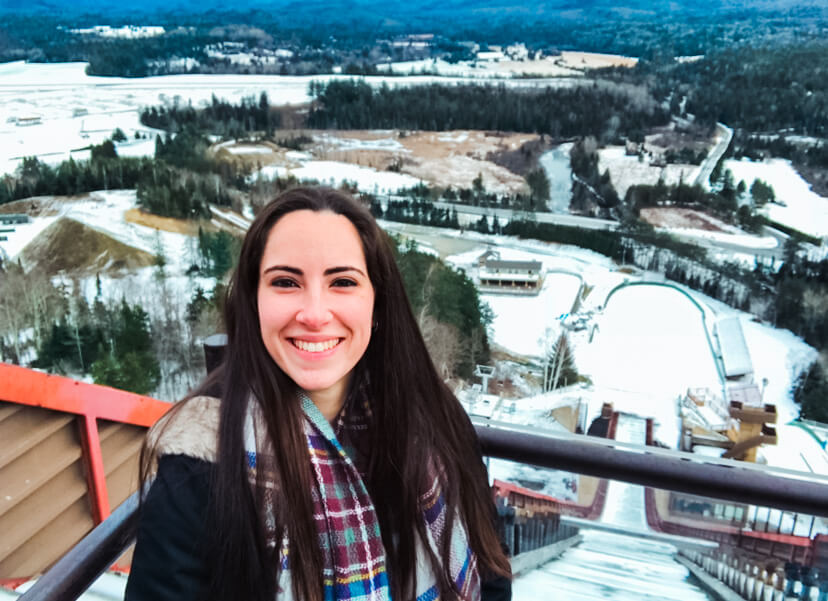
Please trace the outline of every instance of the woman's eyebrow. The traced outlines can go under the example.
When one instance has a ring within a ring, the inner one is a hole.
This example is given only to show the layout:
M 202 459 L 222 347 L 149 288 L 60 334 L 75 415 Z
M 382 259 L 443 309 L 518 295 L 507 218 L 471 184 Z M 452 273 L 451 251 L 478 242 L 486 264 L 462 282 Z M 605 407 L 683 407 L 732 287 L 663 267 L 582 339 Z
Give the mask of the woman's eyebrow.
M 358 268 L 351 266 L 338 266 L 329 268 L 324 271 L 324 275 L 330 275 L 350 271 L 355 271 L 364 276 L 366 276 L 364 272 Z
M 284 265 L 275 265 L 267 268 L 263 271 L 263 274 L 266 274 L 272 271 L 284 271 L 298 275 L 303 275 L 303 271 L 297 268 Z
M 364 276 L 366 275 L 361 269 L 351 266 L 335 266 L 327 269 L 323 272 L 325 276 L 351 271 L 355 271 Z M 285 271 L 299 276 L 303 275 L 303 270 L 294 267 L 283 265 L 275 265 L 269 267 L 264 270 L 263 274 L 266 274 L 272 271 Z

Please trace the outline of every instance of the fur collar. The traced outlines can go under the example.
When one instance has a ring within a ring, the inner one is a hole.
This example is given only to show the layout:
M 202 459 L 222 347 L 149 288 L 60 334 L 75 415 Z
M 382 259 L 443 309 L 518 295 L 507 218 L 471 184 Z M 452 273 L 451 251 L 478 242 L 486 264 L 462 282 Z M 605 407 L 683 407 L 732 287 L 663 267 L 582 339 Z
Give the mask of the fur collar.
M 220 399 L 206 396 L 199 396 L 183 401 L 164 416 L 151 428 L 148 434 L 149 448 L 155 449 L 154 455 L 158 458 L 165 455 L 184 455 L 215 463 L 217 449 Z

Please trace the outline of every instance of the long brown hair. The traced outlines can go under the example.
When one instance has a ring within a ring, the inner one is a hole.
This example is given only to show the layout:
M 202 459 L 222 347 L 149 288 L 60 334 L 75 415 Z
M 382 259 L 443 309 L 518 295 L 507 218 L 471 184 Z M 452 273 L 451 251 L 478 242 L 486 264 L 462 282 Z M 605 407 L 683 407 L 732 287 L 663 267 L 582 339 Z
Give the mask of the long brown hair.
M 244 449 L 244 421 L 249 402 L 258 402 L 275 452 L 277 489 L 276 532 L 283 532 L 289 518 L 290 569 L 295 598 L 305 601 L 322 601 L 322 558 L 313 518 L 312 479 L 302 427 L 303 415 L 291 379 L 274 363 L 261 340 L 257 302 L 260 264 L 269 233 L 280 217 L 297 210 L 328 211 L 349 218 L 360 236 L 368 273 L 375 292 L 374 316 L 375 326 L 368 347 L 351 376 L 350 389 L 364 391 L 370 400 L 372 418 L 366 436 L 369 453 L 366 483 L 377 513 L 386 553 L 392 598 L 402 600 L 416 588 L 416 537 L 427 540 L 419 499 L 429 464 L 441 466 L 441 489 L 448 509 L 447 530 L 438 556 L 427 546 L 443 600 L 458 597 L 449 572 L 450 532 L 459 518 L 468 530 L 469 542 L 483 574 L 510 575 L 510 567 L 493 526 L 491 496 L 473 427 L 459 402 L 437 374 L 414 318 L 388 240 L 366 208 L 342 192 L 325 188 L 295 188 L 282 194 L 260 212 L 247 232 L 226 298 L 225 319 L 228 341 L 222 368 L 200 387 L 202 391 L 220 381 L 221 400 L 218 450 L 208 513 L 212 543 L 206 555 L 212 580 L 208 594 L 211 599 L 244 599 L 273 601 L 276 591 L 279 548 L 267 550 L 262 519 L 265 509 L 250 487 Z

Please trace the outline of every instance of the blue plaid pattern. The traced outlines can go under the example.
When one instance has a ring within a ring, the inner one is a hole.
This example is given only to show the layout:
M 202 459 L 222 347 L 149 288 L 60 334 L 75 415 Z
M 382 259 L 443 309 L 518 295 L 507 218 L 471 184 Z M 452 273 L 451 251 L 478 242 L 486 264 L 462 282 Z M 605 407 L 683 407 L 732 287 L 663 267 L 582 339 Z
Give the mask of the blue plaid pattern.
M 323 558 L 323 589 L 325 601 L 391 601 L 384 549 L 377 516 L 359 469 L 353 460 L 354 454 L 352 443 L 366 428 L 371 409 L 366 404 L 354 403 L 350 412 L 342 412 L 335 426 L 336 432 L 306 395 L 299 394 L 305 414 L 305 434 L 312 470 L 316 483 L 311 492 L 314 505 L 314 516 Z M 451 530 L 450 571 L 463 601 L 479 600 L 480 592 L 475 556 L 468 546 L 466 531 L 458 519 Z M 440 546 L 445 535 L 446 508 L 434 470 L 433 486 L 420 499 L 429 539 L 427 543 L 439 558 Z M 428 560 L 424 556 L 418 563 L 416 601 L 435 601 L 439 599 L 439 590 Z M 280 582 L 279 599 L 292 599 L 293 591 L 289 584 L 289 544 L 286 535 L 280 545 Z M 253 445 L 269 450 L 269 445 L 250 441 L 256 437 L 249 434 L 247 455 L 251 484 L 256 486 L 256 471 L 268 463 L 266 450 L 260 457 Z M 275 546 L 277 538 L 275 532 L 269 532 L 269 545 Z

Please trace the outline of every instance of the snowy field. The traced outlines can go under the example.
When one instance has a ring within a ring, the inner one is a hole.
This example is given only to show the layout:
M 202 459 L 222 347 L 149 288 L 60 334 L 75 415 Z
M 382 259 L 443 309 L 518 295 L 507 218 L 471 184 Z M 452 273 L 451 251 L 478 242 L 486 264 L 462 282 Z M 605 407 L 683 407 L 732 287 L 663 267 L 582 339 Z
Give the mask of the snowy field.
M 656 185 L 660 178 L 668 185 L 676 185 L 682 181 L 690 183 L 694 181 L 700 171 L 700 166 L 687 164 L 668 164 L 663 167 L 652 167 L 647 160 L 639 161 L 638 156 L 627 156 L 625 146 L 608 146 L 599 150 L 599 169 L 602 174 L 605 170 L 609 170 L 611 180 L 620 198 L 623 199 L 629 187 L 636 184 Z
M 385 69 L 397 74 L 412 75 L 423 73 L 433 73 L 441 76 L 458 77 L 491 78 L 498 79 L 520 77 L 550 77 L 563 78 L 582 77 L 585 70 L 617 66 L 633 67 L 639 59 L 617 55 L 571 51 L 563 51 L 558 55 L 552 55 L 534 59 L 512 59 L 499 53 L 490 53 L 496 56 L 491 60 L 467 60 L 450 63 L 442 59 L 424 59 L 379 65 L 379 69 Z
M 700 312 L 687 297 L 674 289 L 660 286 L 634 286 L 620 289 L 610 299 L 602 315 L 596 320 L 597 330 L 591 344 L 577 347 L 578 366 L 591 376 L 596 390 L 600 392 L 606 401 L 613 401 L 616 410 L 625 411 L 644 417 L 655 416 L 657 437 L 674 448 L 678 437 L 676 398 L 690 387 L 708 387 L 714 390 L 721 389 L 714 359 L 705 337 L 705 325 Z
M 153 139 L 156 132 L 138 123 L 138 113 L 141 108 L 171 103 L 202 105 L 210 102 L 213 96 L 235 103 L 246 97 L 256 97 L 266 91 L 272 105 L 295 105 L 309 102 L 308 88 L 311 81 L 327 82 L 336 79 L 354 79 L 344 75 L 290 76 L 262 75 L 210 75 L 194 74 L 131 78 L 90 76 L 85 73 L 86 63 L 29 64 L 20 61 L 0 64 L 0 175 L 13 171 L 23 156 L 35 156 L 56 163 L 67 158 L 80 149 L 103 141 L 119 126 L 132 141 L 137 130 Z M 411 76 L 406 78 L 373 76 L 360 78 L 372 85 L 409 86 L 436 82 L 457 83 L 481 81 L 470 77 Z M 503 85 L 522 87 L 563 85 L 560 79 L 508 80 Z M 129 143 L 130 153 L 152 155 L 154 148 L 153 144 Z M 16 124 L 17 119 L 34 124 L 24 126 Z
M 763 401 L 777 406 L 779 425 L 795 419 L 800 412 L 791 395 L 792 382 L 816 357 L 816 351 L 792 333 L 755 321 L 752 315 L 731 308 L 696 291 L 687 290 L 703 311 L 677 289 L 658 285 L 630 286 L 618 290 L 603 308 L 608 292 L 623 282 L 641 282 L 648 275 L 622 273 L 605 257 L 573 247 L 476 234 L 481 243 L 476 249 L 448 257 L 448 261 L 472 274 L 477 258 L 489 248 L 485 241 L 494 243 L 504 258 L 542 261 L 545 269 L 559 269 L 579 272 L 589 293 L 579 311 L 589 317 L 587 330 L 570 334 L 577 370 L 593 381 L 589 387 L 573 387 L 516 402 L 516 414 L 499 411 L 493 418 L 527 425 L 538 424 L 541 414 L 560 404 L 586 402 L 590 421 L 599 414 L 602 402 L 612 402 L 616 410 L 643 417 L 655 417 L 655 437 L 675 449 L 680 431 L 676 401 L 689 388 L 705 387 L 721 396 L 722 386 L 705 332 L 718 318 L 739 315 L 754 369 L 754 379 L 758 384 L 767 379 Z M 500 316 L 493 323 L 492 340 L 512 353 L 536 356 L 542 348 L 541 334 L 560 332 L 560 316 L 570 308 L 577 283 L 553 278 L 539 297 L 481 295 Z M 816 441 L 799 436 L 801 430 L 779 430 L 779 446 L 767 448 L 767 463 L 805 471 L 828 472 L 819 461 L 803 461 L 799 453 L 825 455 Z
M 544 354 L 551 341 L 556 339 L 560 331 L 561 323 L 568 317 L 581 288 L 581 279 L 577 272 L 563 273 L 548 258 L 529 251 L 512 248 L 497 247 L 502 260 L 541 261 L 545 273 L 543 287 L 539 294 L 530 296 L 487 293 L 481 294 L 481 299 L 489 305 L 494 315 L 491 341 L 512 353 L 538 359 Z M 486 249 L 482 248 L 447 258 L 448 262 L 462 268 L 469 274 L 476 273 L 476 260 Z
M 574 275 L 553 272 L 545 275 L 542 291 L 536 296 L 519 296 L 504 294 L 482 294 L 480 298 L 490 306 L 494 314 L 494 320 L 492 326 L 494 343 L 514 353 L 539 359 L 548 347 L 550 339 L 556 339 L 560 329 L 560 323 L 567 317 L 582 285 L 580 279 Z
M 765 207 L 765 212 L 770 219 L 808 234 L 819 237 L 828 236 L 828 199 L 820 196 L 812 191 L 808 183 L 797 173 L 788 160 L 780 159 L 769 159 L 759 162 L 744 160 L 728 160 L 724 161 L 724 168 L 733 172 L 734 182 L 744 181 L 748 191 L 756 178 L 760 179 L 774 188 L 776 200 L 784 202 L 786 206 L 769 202 Z
M 298 160 L 298 166 L 265 166 L 257 173 L 263 177 L 269 179 L 291 175 L 301 180 L 316 180 L 323 184 L 336 187 L 346 182 L 356 184 L 359 190 L 374 193 L 393 193 L 400 189 L 415 186 L 423 181 L 419 179 L 405 174 L 386 171 L 382 171 L 349 163 L 334 161 L 313 160 L 306 153 L 292 153 L 291 159 Z

